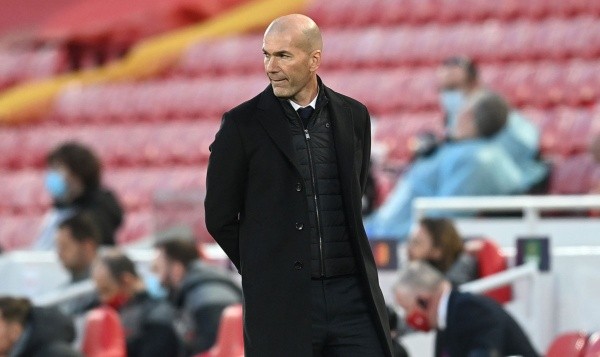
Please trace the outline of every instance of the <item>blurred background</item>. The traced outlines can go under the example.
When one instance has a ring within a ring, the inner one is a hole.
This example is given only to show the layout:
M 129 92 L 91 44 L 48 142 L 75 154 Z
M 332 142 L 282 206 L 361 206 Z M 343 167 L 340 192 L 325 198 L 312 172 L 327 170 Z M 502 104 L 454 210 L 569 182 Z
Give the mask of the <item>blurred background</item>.
M 539 196 L 500 197 L 482 201 L 423 201 L 416 212 L 460 206 L 480 213 L 455 220 L 464 237 L 486 237 L 499 246 L 509 270 L 518 264 L 518 238 L 547 239 L 550 268 L 503 281 L 514 283 L 512 309 L 525 326 L 540 351 L 546 351 L 554 338 L 562 333 L 581 330 L 588 334 L 600 330 L 599 286 L 600 230 L 600 196 L 592 195 L 600 186 L 600 164 L 594 161 L 589 145 L 600 132 L 600 0 L 507 0 L 329 0 L 325 1 L 171 0 L 0 0 L 0 233 L 0 293 L 33 296 L 53 290 L 67 279 L 53 252 L 31 252 L 53 202 L 44 185 L 48 153 L 66 141 L 80 142 L 93 150 L 102 163 L 102 185 L 111 189 L 123 207 L 123 221 L 115 235 L 115 244 L 135 250 L 136 261 L 148 263 L 152 254 L 145 248 L 168 232 L 184 232 L 194 237 L 206 258 L 227 266 L 204 226 L 203 200 L 208 147 L 219 127 L 222 113 L 259 93 L 269 84 L 262 67 L 262 31 L 274 17 L 298 11 L 312 17 L 323 30 L 324 48 L 320 75 L 326 85 L 366 104 L 374 120 L 372 172 L 376 189 L 375 207 L 380 206 L 412 161 L 415 139 L 423 132 L 444 136 L 444 115 L 439 103 L 437 69 L 446 57 L 469 56 L 478 66 L 482 84 L 498 92 L 540 130 L 540 157 L 551 167 L 547 189 Z M 384 293 L 392 304 L 390 288 L 398 261 L 402 261 L 403 249 L 392 244 L 391 253 L 374 241 Z M 431 350 L 419 351 L 420 335 L 404 342 L 418 356 Z M 510 215 L 485 214 L 497 210 L 516 212 Z M 390 255 L 398 258 L 390 265 Z

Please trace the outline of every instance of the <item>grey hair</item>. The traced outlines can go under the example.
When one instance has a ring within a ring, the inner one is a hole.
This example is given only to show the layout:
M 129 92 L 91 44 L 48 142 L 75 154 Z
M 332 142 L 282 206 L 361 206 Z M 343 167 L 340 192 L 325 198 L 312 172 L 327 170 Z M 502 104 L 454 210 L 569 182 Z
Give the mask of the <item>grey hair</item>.
M 496 134 L 505 126 L 508 119 L 510 108 L 507 102 L 498 94 L 488 90 L 484 90 L 476 94 L 471 101 L 470 106 L 473 113 L 474 121 L 476 130 L 479 137 L 489 138 Z
M 414 261 L 408 263 L 407 266 L 400 270 L 395 288 L 410 291 L 414 293 L 427 292 L 435 292 L 445 280 L 443 274 L 424 261 Z

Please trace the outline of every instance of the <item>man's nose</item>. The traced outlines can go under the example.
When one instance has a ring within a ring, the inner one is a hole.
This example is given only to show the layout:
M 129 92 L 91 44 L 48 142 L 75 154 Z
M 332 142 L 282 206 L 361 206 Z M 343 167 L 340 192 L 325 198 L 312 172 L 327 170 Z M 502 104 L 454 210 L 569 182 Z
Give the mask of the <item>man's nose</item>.
M 278 69 L 277 61 L 275 57 L 271 57 L 267 59 L 265 59 L 265 68 L 267 72 L 276 72 Z

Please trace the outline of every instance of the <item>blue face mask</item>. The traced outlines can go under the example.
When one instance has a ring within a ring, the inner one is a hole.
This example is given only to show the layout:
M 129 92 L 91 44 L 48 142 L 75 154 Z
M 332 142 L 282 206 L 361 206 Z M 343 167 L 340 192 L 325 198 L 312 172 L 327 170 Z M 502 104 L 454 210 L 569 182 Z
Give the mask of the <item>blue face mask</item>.
M 149 273 L 143 276 L 144 283 L 147 291 L 150 296 L 157 299 L 161 299 L 167 297 L 168 293 L 167 289 L 162 286 L 158 278 L 155 274 Z
M 452 90 L 445 90 L 440 93 L 440 103 L 443 109 L 447 115 L 447 121 L 448 119 L 447 127 L 452 130 L 456 123 L 456 119 L 458 116 L 459 112 L 463 106 L 465 101 L 465 97 L 462 91 L 454 89 Z
M 62 199 L 66 197 L 68 190 L 68 186 L 66 180 L 63 175 L 59 172 L 55 170 L 51 170 L 47 172 L 45 179 L 45 186 L 47 190 L 54 199 Z

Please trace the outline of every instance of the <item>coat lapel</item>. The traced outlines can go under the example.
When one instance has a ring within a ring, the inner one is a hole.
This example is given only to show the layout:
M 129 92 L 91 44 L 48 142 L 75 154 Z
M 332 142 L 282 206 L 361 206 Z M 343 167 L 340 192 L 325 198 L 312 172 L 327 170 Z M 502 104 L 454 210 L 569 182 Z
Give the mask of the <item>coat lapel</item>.
M 279 101 L 275 96 L 270 85 L 262 93 L 258 107 L 260 110 L 257 114 L 257 118 L 274 143 L 294 167 L 300 172 L 298 167 L 294 158 L 292 138 L 290 127 L 284 111 Z
M 338 159 L 338 164 L 340 179 L 345 197 L 351 197 L 353 179 L 354 175 L 354 142 L 355 138 L 354 133 L 354 120 L 352 111 L 349 105 L 344 101 L 337 94 L 326 87 L 325 92 L 329 100 L 329 109 L 332 122 L 333 135 Z M 354 212 L 354 207 L 351 207 L 351 211 Z

